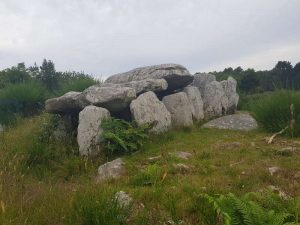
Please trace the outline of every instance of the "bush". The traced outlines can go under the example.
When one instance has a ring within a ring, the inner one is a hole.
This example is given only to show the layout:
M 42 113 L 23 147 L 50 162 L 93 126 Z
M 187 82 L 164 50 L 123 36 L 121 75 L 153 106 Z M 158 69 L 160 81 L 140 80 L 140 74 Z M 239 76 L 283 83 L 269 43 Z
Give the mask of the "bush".
M 278 132 L 288 126 L 288 130 L 284 133 L 291 135 L 292 131 L 295 136 L 300 136 L 300 92 L 284 90 L 276 91 L 250 103 L 250 110 L 257 121 L 261 124 L 263 128 L 270 132 Z M 292 118 L 291 111 L 291 107 L 292 103 L 294 107 L 294 115 L 295 123 L 293 128 L 290 126 Z
M 41 102 L 45 101 L 47 97 L 47 92 L 45 88 L 38 82 L 35 82 L 31 81 L 33 82 L 19 83 L 21 84 L 10 85 L 0 90 L 0 100 L 6 100 L 15 101 L 21 104 L 29 104 Z
M 139 150 L 143 146 L 144 142 L 148 137 L 148 132 L 151 126 L 147 124 L 140 126 L 135 122 L 129 122 L 119 119 L 108 119 L 102 122 L 101 126 L 103 130 L 102 137 L 102 142 L 106 149 L 108 154 L 119 153 L 128 153 L 133 152 Z
M 76 91 L 80 92 L 91 86 L 96 84 L 97 82 L 95 79 L 87 75 L 79 75 L 77 74 L 73 76 L 70 75 L 66 78 L 61 80 L 59 90 L 56 94 L 58 95 L 62 95 L 68 92 L 72 91 Z
M 130 208 L 125 208 L 121 206 L 118 203 L 113 194 L 112 191 L 104 190 L 99 190 L 99 186 L 92 191 L 83 192 L 79 192 L 75 198 L 72 205 L 72 209 L 68 219 L 68 224 L 73 225 L 118 225 L 125 224 L 128 214 Z
M 15 119 L 15 114 L 30 115 L 34 114 L 42 108 L 43 103 L 47 97 L 47 92 L 45 88 L 41 84 L 37 82 L 28 82 L 24 83 L 9 85 L 4 88 L 0 90 L 0 113 L 1 115 L 0 119 L 0 123 L 4 123 L 7 124 Z

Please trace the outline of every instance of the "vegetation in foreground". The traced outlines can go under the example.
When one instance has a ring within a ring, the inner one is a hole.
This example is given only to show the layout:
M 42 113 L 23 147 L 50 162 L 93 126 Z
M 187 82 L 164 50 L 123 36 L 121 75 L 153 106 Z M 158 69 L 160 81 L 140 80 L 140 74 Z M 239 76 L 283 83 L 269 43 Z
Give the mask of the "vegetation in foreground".
M 281 130 L 285 130 L 284 133 L 291 137 L 292 136 L 300 136 L 300 92 L 295 91 L 283 90 L 278 90 L 253 101 L 250 104 L 250 110 L 255 118 L 267 131 L 275 133 L 276 132 L 280 132 Z
M 239 219 L 236 224 L 286 224 L 290 222 L 299 223 L 299 197 L 300 139 L 277 137 L 272 145 L 266 144 L 265 138 L 270 135 L 262 131 L 244 132 L 203 129 L 196 126 L 189 129 L 171 131 L 158 137 L 150 137 L 141 151 L 125 156 L 126 168 L 126 175 L 119 179 L 109 181 L 99 184 L 95 183 L 96 168 L 108 159 L 104 157 L 94 161 L 79 157 L 76 145 L 57 142 L 50 138 L 46 140 L 46 146 L 37 140 L 49 129 L 43 126 L 49 119 L 48 114 L 33 118 L 21 120 L 13 127 L 0 135 L 0 223 L 5 225 L 16 224 L 30 224 L 34 225 L 49 224 L 76 224 L 80 225 L 111 224 L 184 224 L 223 224 L 232 224 Z M 114 194 L 121 189 L 132 196 L 133 202 L 130 208 L 119 207 L 114 200 Z M 192 157 L 186 160 L 176 157 L 176 151 L 183 151 L 191 153 Z M 281 150 L 292 145 L 295 149 L 289 154 L 281 154 Z M 280 167 L 278 171 L 272 175 L 268 172 L 270 167 Z M 271 193 L 270 189 L 276 190 L 277 193 Z

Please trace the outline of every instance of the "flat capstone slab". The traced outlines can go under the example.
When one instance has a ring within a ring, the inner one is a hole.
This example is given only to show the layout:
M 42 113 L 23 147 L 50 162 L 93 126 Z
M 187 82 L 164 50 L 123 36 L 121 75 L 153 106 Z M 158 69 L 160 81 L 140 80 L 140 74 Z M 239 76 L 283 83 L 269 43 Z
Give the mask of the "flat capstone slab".
M 250 114 L 246 113 L 238 113 L 240 114 L 229 115 L 218 118 L 210 121 L 204 124 L 202 127 L 207 128 L 227 129 L 228 130 L 239 130 L 248 131 L 256 129 L 258 125 L 256 121 Z

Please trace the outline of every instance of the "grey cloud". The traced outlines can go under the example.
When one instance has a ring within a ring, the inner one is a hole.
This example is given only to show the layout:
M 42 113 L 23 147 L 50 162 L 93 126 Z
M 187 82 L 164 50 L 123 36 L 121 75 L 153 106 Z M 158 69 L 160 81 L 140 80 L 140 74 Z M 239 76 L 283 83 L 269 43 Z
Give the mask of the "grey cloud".
M 300 15 L 300 2 L 296 0 L 224 0 L 129 0 L 125 1 L 119 0 L 63 0 L 26 0 L 22 1 L 12 0 L 0 0 L 0 24 L 2 31 L 0 37 L 0 67 L 4 68 L 15 64 L 21 61 L 31 64 L 35 61 L 39 63 L 44 58 L 52 59 L 59 70 L 73 70 L 84 71 L 99 76 L 105 76 L 130 69 L 138 66 L 171 62 L 183 64 L 193 72 L 218 69 L 223 66 L 230 66 L 230 63 L 269 68 L 273 63 L 265 60 L 265 65 L 258 65 L 259 60 L 252 60 L 250 56 L 257 58 L 266 56 L 265 52 L 285 48 L 290 51 L 280 51 L 285 60 L 297 60 L 294 53 L 299 50 L 288 47 L 292 44 L 299 47 L 300 41 L 300 30 L 298 26 Z M 241 59 L 252 61 L 248 64 Z

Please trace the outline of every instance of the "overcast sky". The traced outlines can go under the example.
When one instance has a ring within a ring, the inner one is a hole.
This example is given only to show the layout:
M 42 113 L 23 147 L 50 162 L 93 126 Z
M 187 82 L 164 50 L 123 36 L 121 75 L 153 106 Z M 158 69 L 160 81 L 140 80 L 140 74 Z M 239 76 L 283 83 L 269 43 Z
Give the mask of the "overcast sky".
M 43 58 L 54 60 L 57 70 L 63 71 L 68 70 L 84 71 L 104 78 L 109 75 L 141 66 L 166 63 L 177 63 L 186 66 L 191 72 L 221 70 L 230 66 L 235 67 L 240 65 L 245 68 L 266 69 L 271 69 L 278 60 L 288 60 L 294 64 L 300 61 L 300 0 L 18 0 L 0 0 L 0 69 L 6 68 L 21 62 L 31 65 L 35 62 L 41 64 Z

